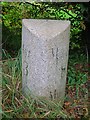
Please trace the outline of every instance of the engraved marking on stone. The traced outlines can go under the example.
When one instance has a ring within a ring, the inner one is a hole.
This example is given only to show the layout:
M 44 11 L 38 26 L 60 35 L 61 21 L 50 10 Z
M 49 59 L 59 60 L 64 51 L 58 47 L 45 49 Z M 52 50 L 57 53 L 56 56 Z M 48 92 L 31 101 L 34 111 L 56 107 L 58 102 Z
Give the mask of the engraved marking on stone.
M 26 77 L 28 74 L 28 64 L 26 67 Z
M 23 51 L 24 49 L 24 43 L 23 45 Z
M 29 49 L 28 56 L 29 57 L 31 56 L 29 56 L 31 52 L 30 51 Z
M 52 54 L 54 58 L 54 52 L 52 47 Z
M 28 74 L 28 63 L 26 61 L 25 73 L 27 77 Z
M 50 99 L 53 100 L 53 96 L 51 90 L 50 93 Z
M 56 99 L 56 88 L 54 91 L 54 99 Z
M 65 71 L 65 67 L 60 68 L 63 70 L 61 71 Z
M 58 63 L 58 49 L 57 47 L 56 54 L 56 66 Z
M 65 67 L 61 67 L 61 78 L 65 77 L 64 76 L 65 71 Z

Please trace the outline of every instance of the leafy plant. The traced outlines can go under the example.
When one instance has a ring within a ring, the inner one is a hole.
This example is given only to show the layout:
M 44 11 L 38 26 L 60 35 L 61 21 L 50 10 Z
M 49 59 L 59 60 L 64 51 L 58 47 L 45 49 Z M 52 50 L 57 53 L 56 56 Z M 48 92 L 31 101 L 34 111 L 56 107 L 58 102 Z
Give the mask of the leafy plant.
M 21 34 L 22 22 L 22 18 L 26 18 L 43 19 L 53 19 L 70 20 L 71 22 L 71 26 L 70 43 L 70 49 L 81 48 L 82 46 L 82 42 L 81 33 L 83 29 L 82 25 L 83 27 L 84 25 L 82 24 L 83 18 L 82 9 L 81 4 L 67 3 L 56 3 L 54 4 L 49 2 L 43 3 L 44 2 L 39 3 L 33 2 L 34 3 L 28 2 L 23 3 L 21 2 L 16 2 L 18 3 L 10 2 L 12 3 L 6 2 L 1 2 L 1 3 L 3 7 L 2 17 L 3 19 L 3 34 L 6 32 L 6 34 L 5 36 L 3 35 L 3 42 L 5 42 L 5 41 L 9 34 L 10 35 L 7 41 L 6 40 L 6 44 L 4 43 L 4 48 L 9 49 L 10 49 L 9 51 L 13 50 L 14 51 L 18 51 L 19 48 L 20 50 L 21 40 Z M 17 46 L 16 44 L 17 42 Z

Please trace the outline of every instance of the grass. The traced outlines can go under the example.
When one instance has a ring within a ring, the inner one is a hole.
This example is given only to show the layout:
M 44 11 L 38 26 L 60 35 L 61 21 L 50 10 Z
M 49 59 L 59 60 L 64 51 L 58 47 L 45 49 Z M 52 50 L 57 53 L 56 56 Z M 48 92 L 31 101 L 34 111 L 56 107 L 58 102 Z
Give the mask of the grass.
M 3 60 L 2 65 L 3 70 L 2 71 L 2 75 L 3 81 L 2 79 L 3 90 L 2 88 L 3 94 L 2 96 L 3 100 L 2 106 L 3 112 L 3 118 L 50 118 L 61 118 L 66 119 L 75 118 L 79 116 L 80 118 L 80 115 L 77 115 L 77 112 L 74 111 L 77 110 L 77 106 L 79 106 L 79 104 L 83 103 L 82 108 L 85 108 L 86 112 L 81 111 L 81 116 L 85 117 L 87 116 L 87 108 L 85 104 L 85 100 L 87 99 L 87 89 L 85 85 L 86 85 L 87 79 L 87 74 L 86 69 L 88 68 L 83 67 L 84 64 L 85 66 L 86 59 L 84 55 L 78 56 L 78 54 L 76 58 L 75 59 L 73 55 L 70 56 L 69 61 L 68 72 L 67 79 L 67 83 L 66 88 L 67 88 L 66 92 L 65 101 L 63 106 L 61 105 L 61 101 L 57 102 L 57 103 L 53 101 L 47 100 L 40 100 L 36 101 L 36 100 L 31 98 L 30 95 L 27 99 L 22 93 L 22 87 L 21 83 L 22 75 L 21 69 L 22 65 L 21 60 L 21 50 L 19 51 L 17 56 L 16 58 L 12 58 L 4 49 L 3 52 L 3 53 L 5 60 Z M 82 68 L 85 70 L 83 72 L 82 69 L 79 69 L 80 65 L 82 65 Z M 78 68 L 77 69 L 76 65 L 79 64 Z M 82 95 L 81 93 L 83 93 L 83 97 Z M 73 94 L 73 95 L 71 94 L 72 92 Z M 73 97 L 72 99 L 70 98 Z

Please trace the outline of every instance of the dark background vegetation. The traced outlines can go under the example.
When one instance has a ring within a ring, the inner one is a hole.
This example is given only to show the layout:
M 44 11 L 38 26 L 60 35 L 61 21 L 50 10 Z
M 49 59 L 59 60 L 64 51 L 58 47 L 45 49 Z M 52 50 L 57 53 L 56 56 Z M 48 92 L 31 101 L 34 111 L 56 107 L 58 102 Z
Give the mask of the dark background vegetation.
M 70 45 L 70 52 L 72 51 L 76 52 L 78 51 L 86 53 L 87 41 L 86 43 L 87 39 L 85 37 L 85 33 L 86 29 L 90 26 L 87 24 L 90 24 L 90 17 L 89 13 L 90 9 L 89 3 L 61 3 L 63 2 L 57 3 L 53 2 L 53 3 L 32 3 L 25 2 L 27 3 L 11 2 L 3 2 L 3 9 L 2 14 L 3 22 L 2 27 L 3 39 L 2 41 L 3 45 L 3 49 L 7 50 L 11 55 L 12 55 L 16 54 L 19 49 L 20 49 L 21 45 L 21 41 L 22 23 L 22 19 L 25 18 L 43 19 L 53 19 L 70 20 L 71 22 L 71 28 Z

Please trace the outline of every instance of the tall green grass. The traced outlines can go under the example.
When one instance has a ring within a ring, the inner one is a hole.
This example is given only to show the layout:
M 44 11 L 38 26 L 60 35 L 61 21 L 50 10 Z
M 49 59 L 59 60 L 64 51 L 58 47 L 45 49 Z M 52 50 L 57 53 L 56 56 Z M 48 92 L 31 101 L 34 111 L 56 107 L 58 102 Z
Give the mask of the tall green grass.
M 29 97 L 27 98 L 24 97 L 22 93 L 22 87 L 21 83 L 22 77 L 22 72 L 21 67 L 22 69 L 22 64 L 21 49 L 18 53 L 17 57 L 13 59 L 7 52 L 3 50 L 4 58 L 8 58 L 5 60 L 3 60 L 3 70 L 2 72 L 3 78 L 2 82 L 3 86 L 3 105 L 2 103 L 3 109 L 3 118 L 43 118 L 47 117 L 50 118 L 54 118 L 58 117 L 67 118 L 68 113 L 67 115 L 66 111 L 64 111 L 62 106 L 61 105 L 60 100 L 58 103 L 52 102 L 54 101 L 44 100 L 39 100 L 37 101 Z
M 74 117 L 73 113 L 71 116 L 68 112 L 67 112 L 61 104 L 61 101 L 56 102 L 48 100 L 41 100 L 35 101 L 37 100 L 33 99 L 29 96 L 26 98 L 22 93 L 22 83 L 21 85 L 22 79 L 22 69 L 21 71 L 22 65 L 22 58 L 21 49 L 20 49 L 16 58 L 12 58 L 5 50 L 3 50 L 3 54 L 4 58 L 2 68 L 3 66 L 2 75 L 2 81 L 3 89 L 2 87 L 3 94 L 2 99 L 3 97 L 2 109 L 3 107 L 3 118 L 50 118 L 57 118 L 69 119 Z M 77 70 L 76 72 L 74 68 L 75 59 L 74 62 L 71 56 L 69 63 L 70 66 L 68 68 L 68 85 L 72 87 L 74 87 L 74 85 L 77 85 L 77 88 L 79 88 L 79 86 L 81 86 L 86 83 L 87 79 L 86 77 L 87 77 L 85 73 L 81 73 L 79 70 L 77 74 Z M 77 91 L 78 94 L 78 89 Z

